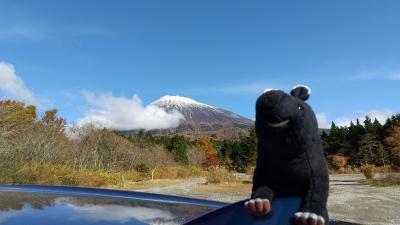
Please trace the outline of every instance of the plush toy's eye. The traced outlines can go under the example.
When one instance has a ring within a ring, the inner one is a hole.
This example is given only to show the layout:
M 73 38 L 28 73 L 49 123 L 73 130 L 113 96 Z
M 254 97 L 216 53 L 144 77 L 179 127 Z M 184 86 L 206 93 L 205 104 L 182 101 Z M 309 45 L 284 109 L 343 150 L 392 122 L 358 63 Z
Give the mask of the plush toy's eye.
M 303 110 L 303 107 L 302 106 L 298 106 L 299 111 L 300 110 Z

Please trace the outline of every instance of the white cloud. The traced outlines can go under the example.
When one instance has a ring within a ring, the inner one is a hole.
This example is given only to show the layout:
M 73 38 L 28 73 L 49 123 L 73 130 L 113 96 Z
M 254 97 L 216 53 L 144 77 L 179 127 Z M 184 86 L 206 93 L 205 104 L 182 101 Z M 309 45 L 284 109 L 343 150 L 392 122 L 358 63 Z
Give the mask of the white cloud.
M 151 224 L 157 223 L 160 219 L 164 220 L 172 220 L 175 218 L 171 212 L 166 210 L 144 207 L 132 207 L 116 205 L 94 205 L 86 204 L 78 206 L 71 204 L 66 204 L 66 206 L 80 213 L 71 218 L 71 220 L 80 219 L 85 219 L 91 221 L 118 221 L 121 223 L 126 223 L 133 219 L 135 219 Z
M 91 92 L 85 91 L 83 93 L 84 97 L 91 108 L 91 109 L 86 112 L 84 117 L 77 124 L 81 126 L 87 124 L 96 124 L 102 127 L 112 128 L 120 130 L 141 129 L 149 130 L 156 129 L 164 129 L 177 127 L 182 119 L 184 119 L 183 115 L 176 111 L 169 113 L 163 109 L 154 105 L 150 105 L 144 106 L 139 97 L 135 95 L 131 98 L 119 97 L 115 97 L 110 94 L 95 95 Z
M 359 73 L 349 77 L 348 79 L 352 81 L 360 81 L 379 80 L 400 80 L 400 71 L 398 70 L 374 69 L 376 70 L 366 70 L 359 72 Z
M 331 123 L 329 122 L 325 113 L 320 113 L 316 114 L 316 116 L 318 122 L 318 126 L 319 128 L 323 128 L 326 129 L 331 127 Z
M 16 73 L 13 65 L 9 63 L 5 62 L 0 62 L 0 91 L 4 92 L 5 94 L 17 99 L 26 103 L 31 104 L 38 103 L 35 100 L 33 93 L 25 86 L 24 82 Z
M 339 126 L 349 126 L 351 121 L 353 121 L 354 124 L 357 118 L 358 118 L 361 124 L 365 120 L 365 116 L 366 116 L 370 117 L 372 121 L 376 118 L 381 124 L 384 124 L 388 118 L 389 118 L 393 115 L 395 115 L 395 112 L 392 111 L 387 109 L 380 110 L 374 109 L 361 114 L 361 115 L 355 118 L 345 117 L 339 118 L 335 120 L 335 124 Z

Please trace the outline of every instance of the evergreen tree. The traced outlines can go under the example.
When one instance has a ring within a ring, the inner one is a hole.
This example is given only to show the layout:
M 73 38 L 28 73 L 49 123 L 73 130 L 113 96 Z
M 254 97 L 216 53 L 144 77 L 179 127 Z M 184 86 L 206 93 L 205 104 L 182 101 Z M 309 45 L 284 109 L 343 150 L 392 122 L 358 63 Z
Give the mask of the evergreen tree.
M 379 137 L 379 140 L 383 141 L 384 136 L 383 135 L 383 127 L 381 123 L 375 118 L 373 123 L 373 127 L 372 128 L 371 133 Z
M 322 146 L 323 146 L 324 151 L 325 155 L 327 154 L 327 150 L 329 147 L 329 135 L 324 131 L 326 130 L 323 130 L 320 137 Z
M 250 129 L 248 137 L 243 137 L 239 140 L 224 140 L 221 146 L 220 151 L 224 162 L 229 162 L 230 166 L 231 167 L 239 171 L 245 171 L 248 166 L 255 163 L 256 158 L 257 146 L 257 139 L 255 129 Z
M 384 166 L 389 163 L 389 155 L 390 155 L 387 151 L 382 143 L 383 142 L 379 142 L 378 146 L 376 150 L 376 156 L 375 154 L 374 164 L 378 166 Z
M 379 159 L 379 156 L 384 157 L 382 154 L 381 144 L 377 137 L 369 133 L 365 133 L 360 139 L 358 145 L 359 145 L 358 152 L 352 156 L 351 162 L 352 160 L 353 164 L 355 164 L 359 166 L 367 164 L 374 164 L 378 161 L 384 161 L 383 159 Z
M 356 127 L 352 121 L 351 121 L 350 125 L 348 129 L 347 135 L 347 139 L 350 141 L 353 146 L 356 146 L 357 141 L 358 142 L 360 134 L 358 127 Z
M 249 136 L 242 139 L 241 138 L 240 144 L 241 156 L 236 164 L 239 171 L 245 171 L 246 168 L 251 164 L 255 163 L 256 159 L 257 151 L 257 140 L 256 136 L 255 129 L 251 129 L 250 132 Z
M 346 138 L 347 132 L 347 127 L 337 127 L 335 123 L 333 121 L 332 123 L 331 130 L 329 136 L 329 138 L 325 141 L 326 149 L 327 153 L 332 154 L 338 154 L 343 153 L 347 151 L 347 142 Z
M 373 124 L 371 118 L 369 116 L 365 116 L 364 125 L 365 132 L 370 133 L 374 132 L 373 131 Z
M 179 135 L 174 135 L 166 146 L 167 150 L 171 152 L 175 155 L 175 160 L 185 164 L 188 164 L 188 158 L 187 154 L 189 145 L 189 140 L 186 140 L 188 139 L 184 137 Z

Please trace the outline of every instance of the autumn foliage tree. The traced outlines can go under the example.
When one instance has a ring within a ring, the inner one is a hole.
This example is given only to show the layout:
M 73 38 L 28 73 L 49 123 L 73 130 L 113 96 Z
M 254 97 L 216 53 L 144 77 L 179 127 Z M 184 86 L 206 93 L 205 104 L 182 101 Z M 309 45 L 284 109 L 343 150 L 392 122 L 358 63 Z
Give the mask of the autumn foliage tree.
M 65 163 L 68 152 L 71 146 L 64 133 L 65 124 L 65 120 L 57 116 L 57 110 L 51 110 L 46 112 L 42 118 L 38 118 L 35 105 L 26 105 L 20 102 L 9 100 L 0 101 L 0 176 L 6 176 L 14 173 L 22 166 L 29 164 L 53 164 L 57 163 L 61 164 Z
M 10 140 L 17 137 L 21 135 L 27 130 L 31 129 L 36 119 L 36 107 L 30 105 L 26 106 L 22 103 L 14 101 L 8 100 L 0 101 L 0 143 L 5 144 Z
M 22 103 L 17 102 L 9 100 L 0 101 L 0 176 L 4 176 L 3 173 L 9 173 L 9 168 L 13 167 L 17 164 L 21 164 L 22 158 L 24 155 L 23 153 L 26 148 L 27 144 L 25 140 L 29 131 L 33 129 L 35 123 L 36 117 L 36 108 L 33 106 L 26 106 Z
M 329 163 L 329 165 L 333 167 L 333 168 L 337 170 L 345 168 L 347 164 L 349 157 L 348 157 L 341 155 L 331 155 L 327 157 L 327 159 Z
M 197 146 L 197 147 L 199 150 L 204 152 L 206 157 L 205 166 L 210 167 L 215 167 L 219 165 L 219 160 L 217 152 L 214 147 L 212 141 L 211 137 L 206 137 L 199 139 Z
M 394 126 L 392 129 L 391 135 L 387 137 L 384 139 L 386 144 L 389 146 L 391 155 L 392 161 L 395 165 L 400 166 L 400 126 Z
M 63 118 L 57 116 L 58 109 L 54 109 L 52 110 L 46 111 L 44 116 L 43 116 L 41 120 L 43 125 L 47 128 L 49 129 L 53 129 L 57 132 L 61 133 L 64 132 L 66 124 L 66 120 Z

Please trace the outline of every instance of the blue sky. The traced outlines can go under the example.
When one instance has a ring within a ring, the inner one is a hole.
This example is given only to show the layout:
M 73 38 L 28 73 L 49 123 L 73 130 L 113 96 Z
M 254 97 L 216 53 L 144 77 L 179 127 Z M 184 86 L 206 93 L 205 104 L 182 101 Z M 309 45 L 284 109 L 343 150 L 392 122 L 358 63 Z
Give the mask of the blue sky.
M 366 114 L 383 118 L 400 111 L 400 1 L 339 0 L 335 1 L 178 1 L 41 1 L 3 0 L 0 4 L 0 60 L 4 77 L 0 71 L 0 98 L 12 98 L 40 105 L 41 109 L 58 108 L 61 114 L 71 123 L 77 123 L 93 111 L 105 111 L 103 104 L 116 104 L 123 107 L 123 102 L 134 103 L 133 108 L 147 110 L 148 104 L 164 95 L 181 95 L 229 110 L 250 118 L 254 118 L 254 103 L 265 88 L 278 88 L 288 91 L 295 85 L 301 83 L 312 87 L 310 102 L 324 127 L 332 121 L 345 124 L 350 120 Z

